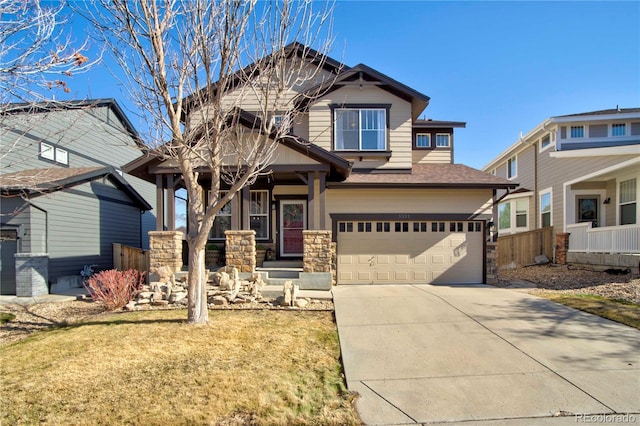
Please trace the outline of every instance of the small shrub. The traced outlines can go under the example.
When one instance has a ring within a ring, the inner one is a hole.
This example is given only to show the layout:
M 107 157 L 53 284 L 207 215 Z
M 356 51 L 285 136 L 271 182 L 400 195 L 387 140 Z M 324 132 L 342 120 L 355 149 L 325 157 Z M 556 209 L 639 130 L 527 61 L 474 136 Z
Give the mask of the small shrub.
M 108 270 L 97 273 L 85 281 L 85 287 L 93 300 L 99 302 L 103 303 L 107 310 L 115 310 L 123 307 L 136 296 L 141 289 L 144 281 L 145 273 L 130 269 L 126 271 Z

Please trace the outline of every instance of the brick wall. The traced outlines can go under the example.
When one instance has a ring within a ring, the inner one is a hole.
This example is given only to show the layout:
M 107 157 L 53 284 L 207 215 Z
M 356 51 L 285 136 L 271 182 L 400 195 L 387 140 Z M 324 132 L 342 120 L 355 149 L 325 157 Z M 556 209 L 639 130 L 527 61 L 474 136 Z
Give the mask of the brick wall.
M 556 233 L 555 257 L 556 255 L 555 263 L 563 265 L 567 263 L 567 254 L 569 247 L 569 233 Z
M 495 242 L 486 242 L 486 284 L 498 284 L 498 266 L 497 262 L 498 256 L 498 244 Z
M 164 266 L 170 266 L 176 271 L 180 271 L 182 267 L 182 237 L 183 233 L 180 231 L 149 231 L 150 245 L 150 269 L 153 270 L 156 268 Z

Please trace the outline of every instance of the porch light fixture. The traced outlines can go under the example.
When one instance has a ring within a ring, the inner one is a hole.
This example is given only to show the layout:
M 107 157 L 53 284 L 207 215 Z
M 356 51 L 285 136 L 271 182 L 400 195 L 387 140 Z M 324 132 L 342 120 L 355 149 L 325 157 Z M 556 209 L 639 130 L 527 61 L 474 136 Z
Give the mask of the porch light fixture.
M 604 204 L 606 205 L 611 203 L 611 198 L 609 197 L 607 198 L 603 201 L 603 205 Z
M 271 205 L 272 210 L 276 210 L 277 208 L 277 201 L 273 201 L 272 200 Z

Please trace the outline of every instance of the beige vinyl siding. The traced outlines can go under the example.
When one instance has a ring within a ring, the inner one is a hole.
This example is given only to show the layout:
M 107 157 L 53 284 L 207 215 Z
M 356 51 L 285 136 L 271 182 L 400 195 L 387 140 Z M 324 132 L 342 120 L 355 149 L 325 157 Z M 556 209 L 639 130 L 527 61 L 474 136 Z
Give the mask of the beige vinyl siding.
M 376 168 L 407 169 L 411 167 L 412 159 L 412 138 L 411 115 L 411 104 L 377 87 L 367 86 L 361 90 L 359 87 L 347 86 L 325 95 L 311 107 L 309 113 L 309 135 L 312 142 L 327 150 L 333 151 L 332 119 L 330 104 L 392 104 L 388 119 L 389 123 L 388 148 L 392 153 L 391 157 L 388 161 L 376 159 L 370 162 L 366 161 L 354 163 L 354 168 Z
M 412 153 L 412 163 L 416 164 L 425 163 L 452 163 L 452 150 L 414 150 Z
M 617 156 L 605 156 L 574 158 L 553 158 L 549 157 L 549 150 L 540 154 L 539 161 L 538 188 L 543 189 L 553 187 L 553 200 L 552 209 L 554 232 L 563 232 L 564 222 L 564 201 L 563 197 L 564 189 L 563 183 L 589 174 L 595 171 L 611 167 L 637 157 L 633 155 Z M 611 214 L 607 211 L 605 211 L 607 223 L 611 220 L 615 220 L 615 211 Z M 612 205 L 615 210 L 615 207 L 612 196 Z M 606 183 L 607 187 L 613 183 Z M 614 190 L 611 194 L 615 194 Z
M 329 213 L 430 213 L 437 214 L 460 213 L 485 213 L 490 206 L 492 195 L 492 190 L 470 190 L 458 189 L 454 190 L 440 189 L 329 189 L 326 196 L 327 226 L 331 223 Z
M 305 165 L 319 164 L 318 162 L 310 158 L 309 157 L 280 144 L 277 148 L 274 156 L 274 160 L 272 164 L 277 165 L 297 164 L 298 165 L 307 164 Z
M 309 141 L 309 117 L 307 113 L 296 116 L 293 128 L 293 133 L 297 136 Z

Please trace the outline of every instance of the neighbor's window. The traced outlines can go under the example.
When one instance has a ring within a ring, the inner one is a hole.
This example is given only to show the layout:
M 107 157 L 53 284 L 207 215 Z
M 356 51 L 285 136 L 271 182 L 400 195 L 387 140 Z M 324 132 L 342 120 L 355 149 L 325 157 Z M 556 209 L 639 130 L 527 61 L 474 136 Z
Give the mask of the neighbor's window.
M 231 201 L 222 207 L 216 215 L 213 226 L 210 233 L 210 239 L 226 239 L 225 231 L 231 229 L 231 220 L 232 216 Z M 220 198 L 224 197 L 227 191 L 220 191 Z M 211 198 L 211 191 L 209 191 L 209 195 Z
M 540 193 L 540 219 L 541 227 L 547 227 L 551 226 L 551 218 L 552 206 L 551 202 L 552 202 L 551 192 Z
M 450 147 L 450 135 L 448 134 L 437 134 L 436 137 L 436 147 Z
M 547 135 L 543 137 L 540 142 L 540 149 L 543 149 L 547 147 L 551 144 L 551 140 L 550 135 Z
M 527 228 L 527 220 L 528 202 L 525 198 L 521 200 L 515 200 L 516 207 L 515 212 L 516 217 L 515 220 L 517 228 Z
M 44 159 L 54 161 L 64 165 L 68 165 L 69 161 L 68 155 L 68 151 L 59 147 L 47 143 L 41 142 L 40 145 L 40 157 Z
M 431 145 L 430 138 L 430 134 L 417 134 L 416 137 L 416 147 L 421 148 L 429 148 Z
M 621 123 L 617 124 L 613 124 L 612 127 L 612 136 L 625 136 L 626 132 L 626 127 L 625 123 Z
M 335 115 L 335 150 L 342 150 L 371 151 L 379 150 L 381 151 L 386 150 L 386 109 L 379 109 L 375 108 L 367 109 L 337 109 L 334 111 Z
M 498 228 L 503 230 L 511 228 L 511 203 L 508 202 L 499 204 L 498 209 Z
M 570 138 L 583 138 L 584 136 L 584 126 L 571 126 L 570 129 Z
M 516 155 L 508 160 L 507 169 L 507 177 L 509 178 L 513 178 L 517 176 L 517 160 Z
M 636 224 L 637 212 L 637 195 L 636 178 L 628 180 L 621 181 L 619 190 L 620 194 L 620 200 L 619 204 L 620 208 L 620 225 Z
M 256 231 L 256 239 L 267 239 L 269 236 L 268 227 L 269 205 L 270 205 L 269 198 L 269 194 L 267 190 L 257 190 L 255 191 L 250 191 L 250 229 Z

